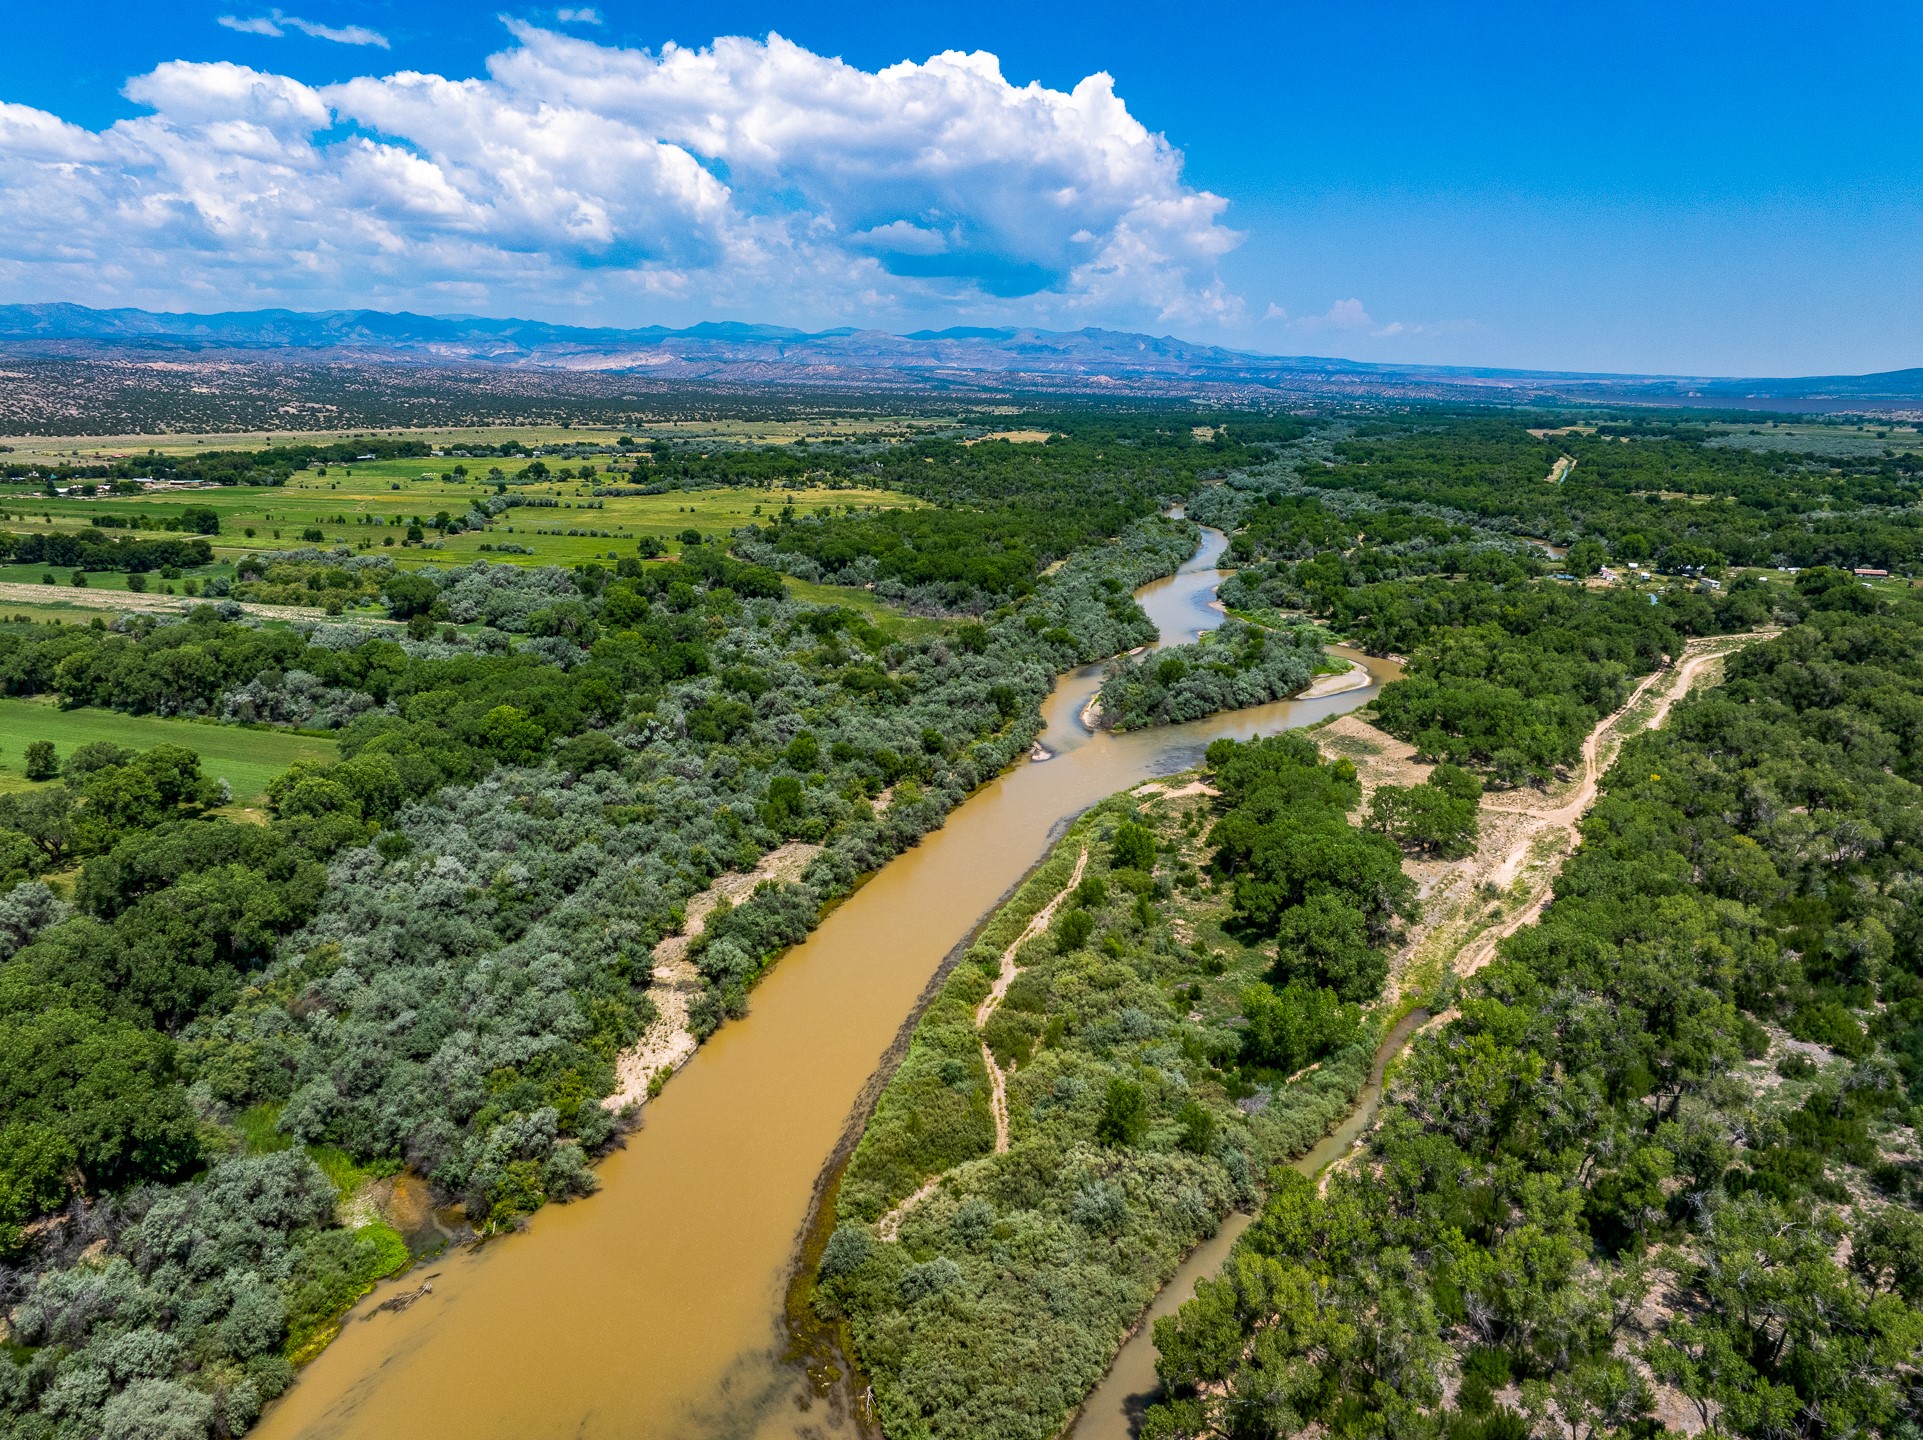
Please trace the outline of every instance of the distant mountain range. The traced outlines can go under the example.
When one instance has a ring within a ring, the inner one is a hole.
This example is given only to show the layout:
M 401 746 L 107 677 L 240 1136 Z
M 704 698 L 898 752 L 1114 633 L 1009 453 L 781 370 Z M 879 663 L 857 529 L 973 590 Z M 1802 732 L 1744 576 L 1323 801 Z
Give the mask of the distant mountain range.
M 0 306 L 0 353 L 43 357 L 184 362 L 405 363 L 462 370 L 503 368 L 634 377 L 652 389 L 676 384 L 751 389 L 938 392 L 978 395 L 1038 393 L 1187 396 L 1217 400 L 1302 399 L 1478 401 L 1488 403 L 1609 403 L 1911 415 L 1923 411 L 1923 368 L 1868 375 L 1769 379 L 1608 374 L 1364 363 L 1337 358 L 1268 356 L 1164 337 L 1092 328 L 1066 332 L 1018 328 L 959 327 L 902 334 L 847 328 L 809 332 L 771 325 L 713 322 L 681 328 L 594 328 L 521 320 L 352 310 L 313 312 L 275 310 L 192 315 L 46 304 Z

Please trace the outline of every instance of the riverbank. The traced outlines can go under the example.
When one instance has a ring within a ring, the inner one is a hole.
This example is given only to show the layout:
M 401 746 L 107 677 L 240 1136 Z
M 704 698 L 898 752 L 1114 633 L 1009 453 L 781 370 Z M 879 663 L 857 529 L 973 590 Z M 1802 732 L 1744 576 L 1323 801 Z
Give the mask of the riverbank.
M 928 1008 L 837 1186 L 835 1229 L 821 1250 L 817 1313 L 848 1328 L 885 1433 L 1050 1435 L 1101 1377 L 1125 1335 L 1189 1252 L 1238 1207 L 1253 1204 L 1268 1167 L 1305 1153 L 1350 1113 L 1370 1071 L 1372 1043 L 1338 1049 L 1292 1076 L 1245 1066 L 1240 1048 L 1247 990 L 1266 985 L 1271 956 L 1230 929 L 1230 887 L 1205 876 L 1212 792 L 1192 771 L 1105 799 L 1073 824 L 1042 867 L 992 919 Z
M 1358 663 L 1352 662 L 1349 669 L 1336 674 L 1320 676 L 1298 694 L 1297 699 L 1317 699 L 1346 693 L 1367 687 L 1372 681 L 1367 668 Z

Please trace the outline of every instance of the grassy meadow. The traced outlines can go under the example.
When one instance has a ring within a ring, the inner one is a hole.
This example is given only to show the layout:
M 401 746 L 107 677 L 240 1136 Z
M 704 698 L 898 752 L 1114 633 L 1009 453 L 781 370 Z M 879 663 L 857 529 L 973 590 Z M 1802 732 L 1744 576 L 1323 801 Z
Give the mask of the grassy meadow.
M 222 487 L 165 491 L 137 497 L 47 497 L 25 488 L 0 492 L 0 527 L 22 534 L 87 529 L 94 515 L 178 515 L 186 505 L 209 505 L 221 515 L 221 533 L 209 538 L 222 561 L 303 545 L 306 532 L 317 529 L 326 545 L 345 544 L 360 552 L 390 554 L 400 566 L 464 564 L 483 558 L 509 563 L 571 565 L 635 552 L 636 541 L 651 535 L 675 554 L 686 529 L 713 536 L 773 515 L 790 502 L 800 511 L 851 506 L 908 507 L 923 503 L 895 492 L 857 488 L 735 488 L 596 498 L 590 492 L 598 485 L 632 485 L 637 478 L 626 471 L 610 474 L 601 459 L 594 478 L 512 486 L 510 493 L 557 503 L 517 508 L 485 532 L 452 534 L 429 548 L 402 545 L 406 525 L 416 519 L 429 524 L 440 511 L 458 517 L 495 489 L 484 477 L 496 464 L 510 473 L 525 461 L 429 458 L 370 462 L 299 472 L 282 487 Z M 44 566 L 0 566 L 0 579 L 36 584 L 47 570 Z M 125 577 L 90 574 L 89 582 L 122 589 Z M 148 539 L 154 532 L 114 530 L 111 535 Z M 187 573 L 201 578 L 222 572 L 217 566 Z M 527 549 L 530 555 L 499 551 L 503 543 Z M 465 464 L 471 475 L 454 477 L 455 464 Z
M 249 728 L 202 721 L 131 715 L 95 708 L 63 709 L 49 699 L 0 698 L 0 789 L 24 789 L 33 784 L 23 776 L 26 745 L 37 740 L 52 740 L 62 760 L 81 744 L 104 740 L 141 751 L 166 742 L 195 750 L 201 757 L 203 773 L 229 781 L 236 804 L 258 803 L 269 781 L 300 759 L 327 762 L 337 758 L 337 745 L 333 739 L 278 730 Z

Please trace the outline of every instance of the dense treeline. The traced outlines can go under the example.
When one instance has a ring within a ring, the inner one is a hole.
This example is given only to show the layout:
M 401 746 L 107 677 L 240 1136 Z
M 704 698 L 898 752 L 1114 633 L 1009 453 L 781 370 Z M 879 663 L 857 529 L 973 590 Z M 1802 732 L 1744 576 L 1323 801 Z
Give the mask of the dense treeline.
M 427 457 L 432 449 L 424 440 L 370 437 L 330 444 L 298 443 L 251 450 L 235 449 L 178 454 L 155 451 L 107 462 L 0 462 L 0 478 L 12 480 L 46 477 L 63 484 L 75 481 L 168 480 L 207 484 L 281 485 L 295 472 L 318 464 L 349 463 L 369 455 L 377 459 Z
M 1471 416 L 1418 417 L 1358 425 L 1351 436 L 1335 441 L 1332 462 L 1311 478 L 1319 488 L 1359 491 L 1388 500 L 1452 506 L 1515 532 L 1570 543 L 1593 537 L 1617 560 L 1652 561 L 1664 571 L 1704 565 L 1872 566 L 1908 570 L 1923 560 L 1923 524 L 1913 510 L 1923 489 L 1923 457 L 1912 453 L 1828 454 L 1718 444 L 1708 428 L 1664 419 L 1603 420 L 1590 432 L 1561 426 L 1538 437 L 1542 419 Z M 1565 458 L 1574 462 L 1556 483 L 1548 479 Z
M 195 1023 L 226 1011 L 272 962 L 282 938 L 316 914 L 327 886 L 327 858 L 367 837 L 357 817 L 309 804 L 298 786 L 283 790 L 279 816 L 263 827 L 207 816 L 226 796 L 201 776 L 194 752 L 167 745 L 139 754 L 94 742 L 66 756 L 62 785 L 0 799 L 0 845 L 13 872 L 83 861 L 67 902 L 38 882 L 15 885 L 0 902 L 0 1279 L 12 1308 L 13 1346 L 0 1360 L 0 1406 L 13 1436 L 238 1434 L 292 1378 L 291 1364 L 373 1280 L 407 1260 L 400 1238 L 382 1224 L 351 1232 L 334 1228 L 335 1188 L 310 1157 L 293 1152 L 242 1160 L 232 1131 L 209 1123 L 208 1099 L 223 1079 L 197 1062 Z M 165 1184 L 207 1170 L 199 1184 L 170 1190 Z M 340 785 L 366 772 L 341 766 Z
M 1254 564 L 1224 584 L 1224 601 L 1236 609 L 1305 611 L 1366 650 L 1409 655 L 1406 678 L 1385 688 L 1374 709 L 1384 729 L 1417 745 L 1424 758 L 1477 766 L 1505 785 L 1541 780 L 1573 762 L 1595 722 L 1622 704 L 1635 683 L 1694 636 L 1747 629 L 1796 612 L 1794 592 L 1750 576 L 1712 591 L 1678 581 L 1657 595 L 1620 588 L 1595 589 L 1537 577 L 1540 566 L 1514 543 L 1467 525 L 1394 507 L 1385 511 L 1274 490 L 1214 502 L 1246 523 L 1233 542 Z
M 1923 606 L 1881 607 L 1843 574 L 1817 571 L 1798 578 L 1810 611 L 1804 623 L 1731 659 L 1726 684 L 1680 706 L 1665 729 L 1629 741 L 1540 922 L 1517 933 L 1466 989 L 1459 1018 L 1416 1044 L 1363 1156 L 1326 1188 L 1283 1175 L 1225 1272 L 1156 1332 L 1169 1397 L 1150 1414 L 1152 1436 L 1288 1436 L 1315 1425 L 1342 1436 L 1505 1437 L 1657 1433 L 1656 1409 L 1721 1434 L 1752 1436 L 1908 1435 L 1918 1426 L 1923 1254 L 1916 1124 L 1923 1092 L 1923 978 L 1914 889 L 1923 807 L 1917 726 L 1923 711 Z
M 1037 1437 L 1052 1434 L 1105 1367 L 1128 1325 L 1178 1261 L 1234 1204 L 1247 1204 L 1267 1167 L 1303 1152 L 1350 1105 L 1369 1068 L 1372 1035 L 1349 1000 L 1374 999 L 1386 968 L 1377 951 L 1411 896 L 1395 846 L 1346 821 L 1361 794 L 1349 763 L 1322 764 L 1311 741 L 1295 733 L 1246 745 L 1220 741 L 1209 749 L 1210 776 L 1223 793 L 1211 826 L 1209 800 L 1117 797 L 1085 816 L 972 945 L 917 1027 L 909 1051 L 884 1092 L 840 1184 L 836 1227 L 821 1261 L 817 1308 L 847 1323 L 889 1436 Z M 978 1032 L 974 1016 L 1028 922 L 1074 879 L 1048 930 L 1022 945 L 1007 996 Z M 997 1154 L 983 1044 L 1007 1076 L 1011 1146 Z M 1306 894 L 1321 928 L 1286 930 L 1281 961 L 1271 959 L 1282 891 Z
M 1313 495 L 1272 488 L 1264 492 L 1207 492 L 1196 508 L 1197 518 L 1215 517 L 1236 528 L 1226 558 L 1238 571 L 1224 591 L 1233 604 L 1246 608 L 1299 605 L 1295 591 L 1331 597 L 1356 586 L 1429 575 L 1462 575 L 1495 583 L 1536 576 L 1544 571 L 1536 551 L 1526 543 L 1487 528 L 1485 523 L 1434 505 L 1416 509 L 1332 491 Z
M 1225 710 L 1262 704 L 1295 694 L 1307 684 L 1323 660 L 1323 636 L 1311 626 L 1301 625 L 1272 630 L 1232 619 L 1194 643 L 1163 648 L 1136 658 L 1120 657 L 1105 677 L 1098 697 L 1104 721 L 1117 729 L 1186 722 Z
M 0 560 L 17 564 L 37 564 L 70 569 L 128 572 L 138 574 L 169 568 L 187 569 L 212 564 L 214 557 L 209 542 L 203 539 L 177 540 L 143 540 L 119 539 L 86 531 L 67 532 L 21 533 L 0 532 Z
M 1415 639 L 1404 679 L 1385 687 L 1374 708 L 1382 728 L 1416 745 L 1426 758 L 1480 766 L 1505 785 L 1541 779 L 1577 760 L 1583 740 L 1598 720 L 1622 705 L 1638 679 L 1681 651 L 1687 637 L 1754 628 L 1794 605 L 1781 587 L 1748 580 L 1714 595 L 1677 591 L 1658 599 L 1625 590 L 1598 591 L 1546 581 L 1505 586 L 1435 580 L 1360 591 L 1331 618 L 1330 625 Z M 1386 613 L 1363 614 L 1373 601 Z
M 1031 590 L 1041 570 L 1076 550 L 1108 540 L 1132 523 L 1188 496 L 1201 477 L 1263 460 L 1274 445 L 1298 436 L 1307 427 L 1286 420 L 1218 429 L 1205 441 L 1187 420 L 1060 417 L 1061 431 L 1040 444 L 1003 440 L 923 440 L 882 450 L 848 471 L 849 480 L 892 488 L 934 502 L 934 508 L 887 510 L 840 516 L 783 516 L 771 527 L 749 527 L 736 542 L 739 553 L 807 579 L 874 586 L 879 597 L 934 611 L 976 613 Z
M 1415 886 L 1403 872 L 1397 843 L 1382 834 L 1357 828 L 1346 817 L 1360 803 L 1361 791 L 1353 766 L 1345 760 L 1324 764 L 1312 739 L 1293 731 L 1266 740 L 1212 743 L 1207 753 L 1223 811 L 1209 832 L 1212 869 L 1232 885 L 1234 923 L 1248 938 L 1276 944 L 1276 979 L 1307 988 L 1318 1014 L 1334 1014 L 1330 999 L 1313 993 L 1321 990 L 1344 1002 L 1374 1001 L 1388 972 L 1385 949 L 1402 920 L 1415 914 Z M 1314 1026 L 1296 1027 L 1264 999 L 1262 1015 L 1251 1014 L 1247 1044 L 1273 1068 L 1293 1070 L 1321 1053 Z M 1268 1020 L 1308 1038 L 1269 1039 Z

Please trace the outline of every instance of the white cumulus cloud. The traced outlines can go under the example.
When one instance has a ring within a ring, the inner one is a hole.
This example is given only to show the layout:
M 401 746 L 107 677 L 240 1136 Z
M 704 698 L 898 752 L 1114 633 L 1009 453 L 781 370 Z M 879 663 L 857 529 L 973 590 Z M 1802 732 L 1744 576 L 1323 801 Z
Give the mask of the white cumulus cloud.
M 1334 333 L 1375 338 L 1389 338 L 1444 333 L 1444 327 L 1395 321 L 1379 323 L 1358 298 L 1334 301 L 1325 313 L 1291 318 L 1278 306 L 1272 304 L 1263 319 L 1285 320 L 1292 329 L 1312 333 Z
M 703 48 L 622 49 L 511 21 L 512 43 L 472 78 L 403 71 L 318 87 L 238 64 L 173 61 L 129 82 L 124 93 L 153 112 L 94 132 L 28 107 L 0 103 L 0 296 L 178 305 L 402 303 L 425 308 L 535 309 L 615 322 L 651 317 L 665 300 L 689 309 L 824 322 L 954 314 L 1044 323 L 1233 321 L 1243 312 L 1215 265 L 1241 238 L 1222 223 L 1226 200 L 1183 183 L 1181 155 L 1132 116 L 1105 73 L 1065 90 L 1008 82 L 992 54 L 951 52 L 870 72 L 781 39 L 722 38 Z M 222 19 L 230 28 L 345 36 L 274 11 L 264 21 Z
M 1333 302 L 1325 314 L 1300 317 L 1294 323 L 1297 328 L 1313 331 L 1335 331 L 1346 332 L 1367 331 L 1374 328 L 1376 323 L 1359 299 L 1352 298 Z

